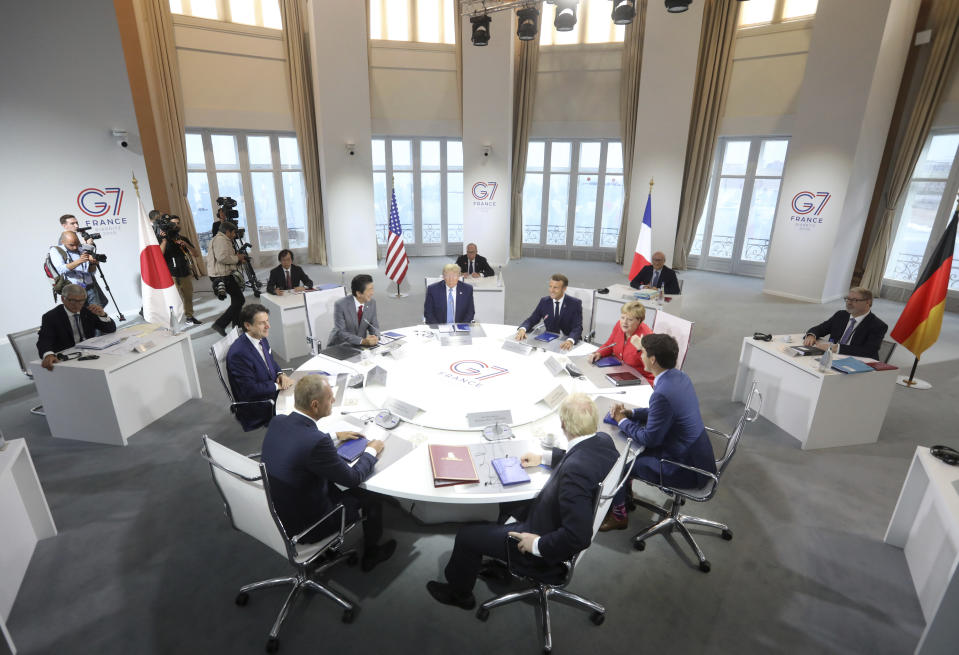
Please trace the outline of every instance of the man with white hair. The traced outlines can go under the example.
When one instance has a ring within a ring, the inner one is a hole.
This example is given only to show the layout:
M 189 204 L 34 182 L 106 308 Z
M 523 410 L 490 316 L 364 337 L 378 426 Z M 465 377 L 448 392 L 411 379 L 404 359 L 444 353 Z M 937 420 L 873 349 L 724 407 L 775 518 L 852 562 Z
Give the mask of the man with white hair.
M 553 467 L 550 479 L 537 496 L 524 506 L 513 509 L 517 522 L 503 524 L 489 523 L 466 526 L 457 532 L 453 551 L 445 570 L 446 582 L 430 581 L 427 585 L 428 592 L 439 602 L 469 610 L 476 606 L 472 590 L 477 576 L 488 572 L 494 576 L 496 571 L 481 571 L 484 555 L 503 561 L 507 559 L 507 547 L 515 569 L 548 571 L 587 547 L 592 540 L 594 508 L 598 486 L 607 476 L 618 458 L 618 451 L 609 435 L 597 431 L 598 418 L 596 404 L 586 394 L 574 393 L 560 405 L 559 416 L 569 447 L 564 451 L 556 447 L 543 454 L 527 453 L 521 457 L 523 467 L 535 467 L 542 463 Z

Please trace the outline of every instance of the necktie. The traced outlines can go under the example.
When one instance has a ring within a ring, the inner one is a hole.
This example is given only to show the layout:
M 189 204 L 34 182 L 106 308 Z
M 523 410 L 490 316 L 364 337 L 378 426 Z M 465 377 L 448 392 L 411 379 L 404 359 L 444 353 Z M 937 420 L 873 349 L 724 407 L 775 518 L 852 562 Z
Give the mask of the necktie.
M 554 301 L 554 319 L 558 319 L 558 318 L 560 311 L 560 305 L 558 300 Z
M 470 260 L 469 265 L 469 271 L 467 271 L 471 274 L 475 272 L 474 269 L 474 261 L 472 260 Z
M 451 323 L 455 322 L 454 310 L 453 289 L 448 287 L 447 309 L 446 318 L 446 323 Z
M 287 289 L 292 289 L 293 287 L 291 279 L 291 275 L 289 270 L 285 271 Z
M 659 283 L 660 271 L 655 271 L 653 277 L 652 281 L 651 286 L 658 289 Z
M 78 343 L 84 340 L 84 335 L 81 324 L 79 314 L 73 314 L 74 319 L 78 338 Z
M 846 329 L 842 335 L 839 342 L 842 345 L 848 345 L 850 339 L 856 324 L 856 318 L 850 318 L 850 321 Z
M 273 371 L 269 363 L 268 350 L 265 339 L 261 339 L 259 343 L 263 356 L 264 363 L 266 367 L 268 372 L 272 377 Z
M 357 318 L 358 326 L 359 328 L 362 324 L 363 312 L 363 307 L 362 305 L 358 307 L 357 314 Z

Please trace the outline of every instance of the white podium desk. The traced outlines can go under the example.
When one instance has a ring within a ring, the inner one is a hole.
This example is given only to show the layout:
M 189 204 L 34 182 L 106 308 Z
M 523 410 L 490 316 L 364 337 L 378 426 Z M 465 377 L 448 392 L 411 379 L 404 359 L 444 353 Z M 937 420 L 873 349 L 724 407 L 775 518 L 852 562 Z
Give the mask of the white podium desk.
M 771 342 L 757 341 L 750 337 L 744 338 L 732 397 L 733 401 L 744 402 L 755 379 L 764 398 L 762 415 L 801 442 L 803 449 L 844 446 L 876 442 L 886 414 L 896 382 L 897 370 L 878 371 L 856 374 L 846 374 L 835 371 L 819 372 L 817 358 L 812 356 L 795 357 L 785 352 L 788 346 L 802 344 L 802 335 L 792 335 L 792 343 L 783 343 L 783 336 L 775 336 Z
M 306 338 L 307 334 L 304 300 L 304 294 L 286 290 L 282 296 L 265 293 L 261 294 L 259 301 L 269 310 L 271 327 L 269 339 L 271 349 L 286 361 L 310 354 L 310 348 Z
M 322 355 L 312 358 L 299 369 L 305 371 L 323 371 L 333 376 L 341 372 L 365 374 L 376 365 L 387 371 L 387 385 L 372 384 L 360 389 L 347 389 L 342 403 L 322 424 L 327 431 L 358 429 L 345 414 L 360 419 L 372 418 L 378 410 L 396 400 L 416 405 L 421 411 L 388 433 L 387 451 L 392 439 L 404 439 L 414 448 L 382 471 L 377 470 L 362 486 L 370 490 L 413 502 L 416 517 L 428 522 L 496 517 L 496 503 L 529 499 L 537 494 L 548 478 L 547 470 L 531 470 L 531 483 L 503 488 L 494 472 L 490 474 L 489 459 L 536 449 L 552 434 L 557 446 L 566 447 L 556 411 L 542 400 L 559 385 L 567 392 L 578 391 L 606 395 L 610 400 L 645 407 L 653 390 L 647 385 L 615 389 L 599 389 L 587 380 L 573 380 L 564 369 L 556 376 L 545 366 L 549 358 L 565 364 L 567 356 L 538 350 L 526 355 L 504 350 L 502 344 L 516 332 L 513 326 L 483 324 L 484 337 L 473 337 L 470 344 L 443 345 L 425 325 L 395 330 L 407 334 L 404 345 L 390 355 L 376 355 L 358 362 L 340 362 Z M 481 483 L 434 488 L 426 443 L 450 445 L 484 445 L 488 455 L 474 458 Z M 470 427 L 466 414 L 507 409 L 512 411 L 511 427 L 516 439 L 487 443 L 480 427 Z M 277 400 L 277 414 L 292 411 L 292 394 L 287 390 Z M 578 354 L 590 353 L 595 347 L 582 343 L 568 352 Z M 599 429 L 618 436 L 616 427 L 601 424 Z M 625 440 L 619 440 L 620 447 L 625 448 Z
M 496 276 L 476 278 L 463 277 L 464 282 L 472 285 L 474 292 L 475 321 L 494 324 L 501 324 L 505 322 L 505 284 L 501 279 L 498 284 Z
M 903 549 L 924 617 L 927 624 L 915 651 L 918 655 L 955 652 L 959 639 L 959 578 L 959 467 L 947 465 L 932 456 L 927 447 L 917 447 L 884 539 L 886 543 Z
M 0 453 L 0 533 L 2 537 L 0 551 L 0 628 L 10 652 L 16 652 L 11 637 L 6 628 L 6 622 L 38 541 L 56 535 L 57 531 L 31 459 L 25 440 L 16 439 L 7 442 L 6 448 Z
M 638 290 L 631 287 L 627 284 L 616 283 L 609 286 L 607 294 L 594 293 L 592 319 L 588 331 L 595 331 L 594 342 L 603 343 L 612 331 L 613 327 L 619 320 L 623 305 L 634 300 L 639 300 L 646 309 L 646 316 L 643 322 L 652 327 L 658 309 L 662 309 L 672 314 L 679 316 L 682 308 L 682 295 L 665 296 L 664 303 L 661 307 L 656 300 L 636 299 L 635 295 Z
M 125 446 L 129 437 L 192 398 L 201 398 L 201 392 L 190 336 L 185 333 L 173 336 L 165 329 L 158 329 L 141 338 L 153 343 L 145 353 L 137 353 L 119 344 L 117 354 L 99 353 L 99 359 L 87 361 L 72 360 L 55 364 L 53 371 L 46 371 L 37 360 L 29 364 L 45 413 L 52 436 L 115 445 Z M 133 333 L 142 329 L 142 324 L 128 329 Z

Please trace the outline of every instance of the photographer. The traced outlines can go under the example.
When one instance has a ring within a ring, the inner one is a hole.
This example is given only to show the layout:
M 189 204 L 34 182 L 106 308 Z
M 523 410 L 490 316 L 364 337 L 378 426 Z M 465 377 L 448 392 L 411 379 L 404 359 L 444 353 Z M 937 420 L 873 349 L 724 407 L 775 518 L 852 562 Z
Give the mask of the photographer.
M 62 231 L 78 232 L 80 229 L 78 221 L 74 215 L 70 214 L 64 214 L 59 219 Z M 85 235 L 81 238 L 89 245 L 94 245 L 94 239 Z
M 233 241 L 236 235 L 237 225 L 229 221 L 221 221 L 218 232 L 210 244 L 207 264 L 210 277 L 215 289 L 218 282 L 222 282 L 230 298 L 230 307 L 213 323 L 213 329 L 224 337 L 226 333 L 226 327 L 230 324 L 239 325 L 239 315 L 245 300 L 243 294 L 241 285 L 237 278 L 239 274 L 239 268 L 246 259 L 246 254 L 236 252 Z
M 197 251 L 191 242 L 185 237 L 180 234 L 180 218 L 175 215 L 164 215 L 156 220 L 155 227 L 161 251 L 184 304 L 185 320 L 195 325 L 203 323 L 194 316 L 193 299 L 193 280 L 195 276 L 194 268 L 188 258 L 194 258 L 198 256 Z
M 81 245 L 79 235 L 74 231 L 65 231 L 61 234 L 59 246 L 53 246 L 49 252 L 49 259 L 58 274 L 62 275 L 71 283 L 84 287 L 89 304 L 104 307 L 109 303 L 93 276 L 99 261 L 105 261 L 106 257 L 95 253 L 93 247 L 89 245 Z

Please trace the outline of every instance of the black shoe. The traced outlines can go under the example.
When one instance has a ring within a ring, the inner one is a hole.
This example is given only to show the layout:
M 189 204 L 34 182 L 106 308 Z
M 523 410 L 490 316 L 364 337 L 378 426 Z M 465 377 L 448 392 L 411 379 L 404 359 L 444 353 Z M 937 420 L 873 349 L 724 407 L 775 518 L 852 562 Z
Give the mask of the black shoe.
M 201 325 L 202 323 L 203 322 L 192 316 L 186 318 L 186 321 L 193 324 L 194 325 Z
M 480 578 L 490 582 L 497 582 L 502 583 L 509 582 L 512 577 L 506 565 L 502 562 L 498 560 L 485 560 L 478 574 Z
M 361 565 L 361 570 L 364 572 L 372 571 L 377 565 L 388 560 L 394 554 L 397 544 L 396 540 L 392 539 L 378 545 L 373 549 L 367 549 L 362 558 Z
M 427 590 L 434 599 L 443 604 L 455 606 L 467 610 L 471 610 L 475 608 L 476 602 L 472 592 L 458 592 L 454 590 L 450 584 L 436 581 L 429 581 L 427 584 Z
M 216 323 L 212 324 L 212 329 L 223 337 L 225 337 L 226 336 L 226 332 L 225 328 L 221 326 Z

